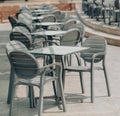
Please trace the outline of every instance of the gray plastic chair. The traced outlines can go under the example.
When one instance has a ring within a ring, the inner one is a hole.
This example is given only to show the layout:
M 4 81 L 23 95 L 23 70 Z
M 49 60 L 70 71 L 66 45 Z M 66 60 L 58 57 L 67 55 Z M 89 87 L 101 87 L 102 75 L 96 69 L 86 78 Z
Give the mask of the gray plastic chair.
M 6 44 L 6 53 L 8 57 L 9 60 L 9 55 L 12 51 L 16 50 L 23 51 L 28 51 L 28 50 L 24 44 L 19 41 L 14 40 L 9 42 Z M 14 79 L 11 77 L 15 76 L 12 74 L 14 73 L 12 67 L 10 69 L 10 75 L 9 84 L 8 91 L 7 104 L 10 104 L 11 102 L 11 96 L 12 98 L 11 92 L 13 88 Z M 31 102 L 33 97 L 34 97 L 34 91 L 33 87 L 29 86 L 29 89 L 28 96 L 30 100 L 30 105 L 31 109 L 33 107 L 35 107 L 35 102 Z M 29 93 L 33 92 L 32 93 L 32 94 Z
M 61 21 L 64 23 L 58 26 L 49 26 L 49 29 L 54 29 L 55 27 L 55 31 L 57 27 L 57 30 L 65 30 L 66 31 L 75 27 L 74 25 L 77 24 L 77 19 L 71 18 L 65 21 Z
M 26 24 L 31 30 L 31 32 L 34 32 L 38 30 L 39 29 L 41 29 L 40 26 L 36 26 L 35 27 L 34 22 L 36 23 L 37 22 L 41 23 L 39 22 L 56 22 L 56 16 L 52 14 L 47 14 L 39 16 L 34 17 L 36 19 L 33 19 L 33 15 L 32 17 L 30 14 L 26 13 L 20 13 L 18 17 L 18 21 Z
M 41 16 L 42 18 L 38 21 L 43 22 L 56 22 L 56 18 L 55 15 L 49 14 L 51 15 L 45 15 Z
M 9 53 L 15 50 L 24 51 L 28 51 L 28 50 L 24 44 L 19 41 L 15 40 L 11 41 L 6 44 L 6 53 L 8 57 L 9 55 Z M 10 104 L 11 100 L 10 102 L 11 97 L 11 93 L 13 86 L 12 88 L 13 84 L 13 80 L 14 82 L 13 78 L 11 78 L 13 75 L 13 71 L 11 67 L 10 70 L 10 78 L 8 90 L 7 104 Z M 35 107 L 36 103 L 34 101 L 32 104 L 31 100 L 31 98 L 32 100 L 31 95 L 34 96 L 34 94 L 30 94 L 31 92 L 34 93 L 34 89 L 31 87 L 29 87 L 29 90 L 28 95 L 30 99 L 30 106 L 31 108 Z M 34 55 L 37 59 L 39 61 L 42 63 L 42 61 L 44 66 L 45 63 L 45 59 L 44 61 L 45 58 L 43 56 L 39 55 Z M 56 89 L 54 81 L 53 80 L 53 84 L 52 82 L 55 96 L 55 99 L 57 99 Z
M 84 25 L 80 22 L 76 22 L 79 20 L 72 18 L 66 21 L 65 22 L 61 27 L 62 30 L 66 30 L 67 32 L 67 30 L 77 28 L 80 32 L 80 40 L 81 44 L 82 44 L 84 40 L 85 30 Z
M 13 116 L 12 113 L 13 113 L 12 109 L 13 105 L 13 99 L 15 94 L 15 90 L 17 86 L 22 85 L 34 87 L 35 86 L 39 88 L 39 99 L 38 112 L 38 116 L 42 116 L 43 106 L 43 101 L 44 85 L 49 82 L 56 81 L 58 82 L 61 96 L 63 108 L 63 112 L 64 111 L 66 110 L 65 105 L 65 100 L 62 85 L 61 80 L 61 70 L 62 72 L 61 65 L 59 64 L 52 64 L 44 66 L 39 63 L 33 55 L 25 51 L 22 51 L 16 50 L 11 52 L 10 51 L 9 55 L 8 55 L 11 66 L 13 69 L 15 75 L 16 73 L 16 79 L 14 75 L 13 77 L 14 79 L 13 88 L 11 92 L 12 96 L 11 98 L 10 109 L 9 116 Z M 58 70 L 59 67 L 59 72 L 60 74 L 56 74 L 56 69 L 52 70 L 51 69 L 50 67 L 53 67 L 56 66 Z M 55 74 L 54 76 L 47 76 L 48 72 L 50 72 L 53 71 Z
M 61 11 L 59 9 L 55 9 L 51 11 L 52 13 L 56 18 L 56 20 L 59 20 L 60 14 L 61 16 Z
M 71 28 L 73 29 L 69 29 L 62 37 L 61 35 L 60 41 L 60 45 L 63 46 L 76 46 L 80 41 L 80 33 L 79 29 L 75 28 Z
M 25 45 L 18 41 L 10 41 L 10 42 L 6 44 L 6 49 L 5 47 L 6 53 L 6 55 L 9 56 L 9 53 L 15 50 L 27 51 L 27 49 Z M 13 80 L 14 82 L 13 78 L 11 78 L 13 75 L 13 71 L 11 67 L 10 69 L 10 77 L 9 84 L 8 91 L 7 104 L 10 104 L 11 97 L 11 93 L 13 86 Z M 9 58 L 8 57 L 8 59 L 9 59 Z
M 80 39 L 80 32 L 78 28 L 71 28 L 73 29 L 69 29 L 65 34 L 60 37 L 57 37 L 53 38 L 53 39 L 52 43 L 56 45 L 65 46 L 79 46 L 77 45 L 81 42 Z M 71 65 L 72 61 L 72 56 L 70 55 L 68 55 L 64 57 L 64 61 L 70 65 Z M 50 42 L 51 44 L 51 41 Z
M 79 22 L 80 23 L 77 23 L 73 25 L 72 24 L 72 28 L 78 28 L 80 32 L 80 36 L 81 46 L 84 40 L 85 30 L 85 29 L 83 24 Z
M 54 41 L 49 40 L 51 41 L 47 40 L 46 41 L 46 42 L 56 44 L 54 45 L 67 46 L 76 46 L 80 41 L 80 32 L 78 28 L 73 28 L 68 30 L 67 30 L 65 34 L 58 36 L 53 36 L 52 39 Z
M 64 81 L 65 84 L 65 75 L 66 71 L 71 71 L 78 72 L 80 73 L 80 77 L 83 91 L 82 89 L 83 94 L 84 92 L 82 72 L 89 72 L 90 74 L 90 87 L 91 101 L 93 104 L 94 100 L 94 72 L 96 70 L 103 70 L 105 77 L 106 84 L 107 88 L 108 96 L 110 96 L 110 91 L 108 79 L 106 69 L 105 59 L 106 55 L 106 49 L 107 45 L 106 41 L 103 37 L 97 36 L 92 36 L 87 39 L 86 39 L 82 45 L 84 47 L 89 47 L 88 49 L 80 52 L 80 54 L 77 54 L 76 52 L 76 57 L 78 61 L 78 66 L 67 66 L 65 62 L 64 65 L 64 70 L 63 68 L 64 73 L 63 73 L 64 75 L 63 77 Z M 81 65 L 81 58 L 87 63 L 91 64 L 89 65 Z M 97 68 L 95 64 L 99 63 L 102 63 L 102 68 L 100 64 Z
M 13 29 L 17 24 L 17 20 L 12 16 L 8 16 L 8 19 Z
M 36 26 L 35 26 L 31 24 L 35 21 L 32 20 L 32 16 L 30 14 L 26 13 L 20 13 L 18 16 L 18 22 L 22 23 L 27 25 L 27 26 L 30 30 L 31 32 L 35 32 L 36 30 Z
M 37 37 L 39 36 L 33 36 L 35 37 L 31 36 L 31 35 L 29 31 L 24 27 L 20 26 L 15 26 L 17 27 L 14 27 L 11 31 L 9 36 L 11 41 L 14 40 L 20 41 L 21 42 L 29 49 L 34 49 L 40 47 L 44 46 L 43 45 L 43 41 L 45 40 L 45 37 L 41 36 Z
M 77 23 L 77 19 L 71 18 L 73 19 L 70 19 L 66 21 L 64 21 L 66 22 L 62 25 L 61 30 L 68 30 L 72 28 L 73 28 L 73 26 Z
M 33 31 L 29 28 L 31 27 L 27 27 L 29 26 L 25 24 L 26 23 L 20 22 L 12 16 L 8 16 L 8 19 L 12 27 L 12 29 L 17 26 L 22 26 L 26 28 L 26 30 L 27 28 L 29 32 L 31 32 Z
M 71 28 L 73 29 L 68 29 L 70 30 L 66 31 L 66 33 L 60 36 L 54 36 L 53 35 L 52 40 L 47 40 L 44 42 L 50 45 L 66 46 L 77 46 L 78 44 L 79 42 L 80 44 L 80 32 L 78 28 Z M 71 64 L 71 60 L 69 59 L 71 59 L 71 55 L 68 56 L 64 58 L 70 63 L 68 64 Z

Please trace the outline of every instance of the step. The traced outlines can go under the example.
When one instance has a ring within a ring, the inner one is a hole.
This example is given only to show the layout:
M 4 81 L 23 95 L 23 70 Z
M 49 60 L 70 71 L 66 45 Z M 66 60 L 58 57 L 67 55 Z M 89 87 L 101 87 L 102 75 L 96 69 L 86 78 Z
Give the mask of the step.
M 108 44 L 118 46 L 120 46 L 120 28 L 113 26 L 109 26 L 104 24 L 100 22 L 97 22 L 96 20 L 88 18 L 85 14 L 84 16 L 83 13 L 78 13 L 78 15 L 81 21 L 85 26 L 85 36 L 88 37 L 92 35 L 97 35 L 102 36 L 107 40 Z

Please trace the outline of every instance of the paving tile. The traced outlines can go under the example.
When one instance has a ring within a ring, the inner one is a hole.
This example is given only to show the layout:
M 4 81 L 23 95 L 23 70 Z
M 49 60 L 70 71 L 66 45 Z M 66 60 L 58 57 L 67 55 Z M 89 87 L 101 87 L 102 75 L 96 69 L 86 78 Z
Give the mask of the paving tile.
M 75 116 L 120 116 L 120 91 L 119 93 L 120 86 L 119 81 L 120 83 L 120 77 L 119 79 L 120 73 L 119 69 L 120 65 L 120 47 L 108 45 L 107 52 L 107 63 L 106 61 L 107 66 L 110 83 L 111 89 L 111 97 L 107 97 L 107 94 L 106 89 L 104 85 L 104 79 L 103 75 L 100 70 L 95 73 L 95 103 L 90 103 L 90 97 L 89 92 L 90 94 L 89 86 L 90 82 L 89 81 L 89 74 L 87 73 L 84 74 L 85 88 L 85 94 L 82 95 L 81 92 L 79 81 L 79 77 L 78 73 L 67 73 L 66 83 L 65 90 L 66 102 L 67 112 L 63 112 L 60 105 L 59 108 L 54 99 L 44 99 L 44 110 L 42 116 Z M 8 88 L 9 78 L 9 65 L 5 55 L 1 55 L 0 58 L 0 116 L 7 116 L 9 111 L 9 106 L 10 105 L 6 104 Z M 27 88 L 22 86 L 17 89 L 16 99 L 14 101 L 15 107 L 14 105 L 14 110 L 15 116 L 37 116 L 37 108 L 30 109 L 29 106 L 28 98 L 26 98 L 27 94 L 26 95 L 27 89 Z M 53 91 L 51 91 L 52 85 L 46 85 L 45 87 L 45 91 L 44 95 L 47 96 L 51 96 L 53 95 Z M 0 44 L 0 54 L 4 54 L 3 49 L 5 44 L 1 43 L 8 43 L 7 39 L 1 41 L 1 38 L 0 40 L 2 47 Z M 38 95 L 38 91 L 36 88 L 36 95 Z M 81 99 L 83 99 L 83 103 L 81 103 Z M 6 72 L 7 73 L 2 73 L 2 72 Z

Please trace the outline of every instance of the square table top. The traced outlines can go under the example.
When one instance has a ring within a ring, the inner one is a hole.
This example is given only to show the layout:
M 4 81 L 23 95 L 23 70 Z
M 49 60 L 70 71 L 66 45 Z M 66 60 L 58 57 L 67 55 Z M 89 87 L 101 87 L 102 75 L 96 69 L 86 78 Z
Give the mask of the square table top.
M 45 12 L 49 12 L 51 10 L 43 9 L 35 9 L 30 12 L 34 13 L 38 13 Z
M 58 35 L 62 35 L 66 33 L 66 31 L 60 30 L 52 31 L 54 30 L 45 30 L 41 31 L 32 33 L 29 34 L 34 35 L 45 35 L 49 36 Z
M 59 25 L 63 25 L 65 23 L 61 22 L 43 22 L 39 23 L 33 23 L 33 25 L 37 25 L 46 26 L 50 26 Z
M 78 47 L 64 46 L 47 46 L 49 47 L 45 47 L 36 49 L 30 51 L 30 53 L 35 54 L 48 55 L 62 56 L 68 55 L 73 53 L 82 51 L 83 50 L 88 49 L 88 47 Z

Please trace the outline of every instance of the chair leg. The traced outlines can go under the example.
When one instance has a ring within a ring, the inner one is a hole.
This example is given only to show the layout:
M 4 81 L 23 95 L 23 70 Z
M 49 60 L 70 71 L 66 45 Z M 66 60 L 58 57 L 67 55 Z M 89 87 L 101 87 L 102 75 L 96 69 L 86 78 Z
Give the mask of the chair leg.
M 29 96 L 30 104 L 30 108 L 35 108 L 37 103 L 36 103 L 34 94 L 34 90 L 33 86 L 29 86 Z
M 70 65 L 71 67 L 72 61 L 72 56 L 70 55 L 68 55 L 66 59 L 69 67 Z
M 55 81 L 52 81 L 53 88 L 55 97 L 55 100 L 57 100 L 57 95 L 56 90 Z
M 60 89 L 59 87 L 60 90 L 62 102 L 63 107 L 63 111 L 66 112 L 65 100 L 65 96 L 64 96 L 62 83 L 60 79 L 58 81 L 59 85 Z
M 53 61 L 54 62 L 52 58 L 52 57 L 47 56 L 47 57 L 44 58 L 46 59 L 44 64 L 49 63 L 50 65 Z M 57 96 L 55 83 L 56 82 L 52 81 L 53 88 L 55 96 L 55 100 L 57 100 Z M 50 72 L 49 75 L 52 76 L 54 75 L 53 72 Z
M 91 64 L 91 68 L 90 79 L 90 84 L 91 92 L 90 90 L 91 94 L 91 103 L 95 102 L 94 101 L 94 73 L 93 64 Z
M 105 63 L 103 61 L 103 69 L 105 77 L 106 84 L 108 95 L 108 96 L 112 96 L 111 95 L 109 84 L 107 73 Z
M 91 103 L 95 102 L 94 101 L 93 88 L 93 77 L 91 75 L 91 86 L 90 84 L 91 92 Z
M 85 93 L 84 86 L 83 77 L 83 73 L 81 72 L 79 72 L 80 80 L 81 87 L 82 93 Z
M 62 77 L 63 89 L 65 88 L 65 79 L 66 77 L 65 76 L 66 72 L 63 68 L 62 73 Z
M 42 116 L 43 108 L 43 95 L 44 85 L 42 79 L 41 80 L 39 90 L 39 105 L 38 109 L 39 107 L 38 112 L 38 116 Z
M 12 68 L 11 67 L 10 74 L 9 87 L 8 91 L 7 104 L 10 104 L 11 100 L 10 102 L 11 98 L 11 93 L 13 86 L 14 80 L 14 76 L 13 78 L 14 74 L 12 73 L 14 73 Z
M 13 104 L 13 100 L 15 95 L 15 90 L 16 86 L 14 85 L 12 90 L 11 91 L 11 96 L 10 103 L 9 116 L 12 116 L 13 111 L 12 113 Z

